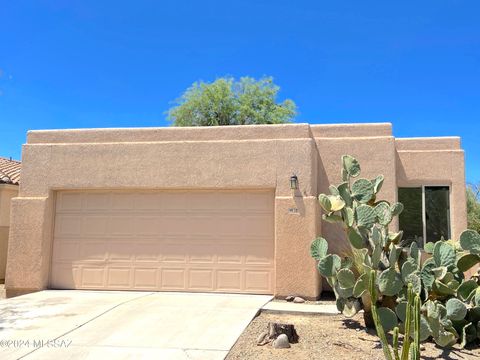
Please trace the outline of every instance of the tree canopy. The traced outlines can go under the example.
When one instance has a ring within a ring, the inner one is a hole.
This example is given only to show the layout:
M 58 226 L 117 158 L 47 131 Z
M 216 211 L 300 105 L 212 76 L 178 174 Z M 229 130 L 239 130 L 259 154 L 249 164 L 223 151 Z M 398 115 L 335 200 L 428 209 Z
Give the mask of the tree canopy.
M 280 103 L 277 102 L 277 95 L 280 89 L 273 81 L 272 77 L 263 77 L 257 80 L 250 77 L 242 77 L 238 81 L 231 77 L 222 77 L 210 83 L 201 81 L 193 83 L 177 101 L 175 105 L 167 112 L 168 118 L 174 126 L 207 126 L 230 125 L 273 124 L 277 124 L 290 122 L 296 114 L 296 105 L 292 100 L 288 99 Z
M 468 228 L 480 232 L 480 183 L 476 185 L 469 185 L 467 188 L 467 206 L 468 224 Z

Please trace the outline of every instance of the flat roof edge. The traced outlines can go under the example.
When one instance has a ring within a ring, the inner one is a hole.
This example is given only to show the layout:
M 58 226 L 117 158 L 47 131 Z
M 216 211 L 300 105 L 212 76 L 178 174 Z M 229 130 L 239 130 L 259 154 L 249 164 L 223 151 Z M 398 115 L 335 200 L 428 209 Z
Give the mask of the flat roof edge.
M 62 129 L 40 130 L 31 130 L 27 132 L 27 144 L 73 144 L 90 143 L 155 142 L 190 141 L 214 141 L 245 140 L 304 139 L 311 138 L 320 139 L 393 137 L 391 123 L 352 123 L 330 124 L 287 123 L 287 124 L 255 125 L 242 125 L 202 127 L 147 127 L 113 128 Z M 444 137 L 429 137 L 395 138 L 395 143 L 397 150 L 424 150 L 461 149 L 461 142 L 458 136 L 446 136 Z
M 402 138 L 395 138 L 395 144 L 398 151 L 402 151 L 429 150 L 461 150 L 461 138 L 457 136 L 446 136 L 442 137 L 424 137 Z
M 190 141 L 227 140 L 272 139 L 282 139 L 311 138 L 311 133 L 309 124 L 303 123 L 293 124 L 251 125 L 216 126 L 196 127 L 150 127 L 128 128 L 102 128 L 51 130 L 31 130 L 27 132 L 27 144 L 64 143 L 93 143 L 116 142 L 137 142 Z
M 393 135 L 392 130 L 392 124 L 388 122 L 382 123 L 352 123 L 330 124 L 312 124 L 311 127 L 312 133 L 315 138 L 336 138 L 359 137 L 368 137 L 391 136 Z

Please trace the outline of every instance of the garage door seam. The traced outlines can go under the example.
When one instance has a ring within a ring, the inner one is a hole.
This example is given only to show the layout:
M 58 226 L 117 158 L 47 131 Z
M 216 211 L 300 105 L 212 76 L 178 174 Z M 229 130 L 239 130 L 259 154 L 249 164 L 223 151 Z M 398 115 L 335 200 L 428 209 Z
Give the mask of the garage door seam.
M 77 326 L 61 335 L 57 336 L 54 340 L 53 338 L 52 341 L 55 341 L 73 332 L 91 322 L 106 314 L 114 309 L 115 309 L 125 304 L 150 296 L 155 294 L 155 292 L 151 292 L 141 296 L 131 299 L 122 302 L 115 305 L 90 319 L 83 323 Z M 24 358 L 41 349 L 41 347 L 39 347 L 26 354 L 19 357 L 18 359 L 20 359 Z

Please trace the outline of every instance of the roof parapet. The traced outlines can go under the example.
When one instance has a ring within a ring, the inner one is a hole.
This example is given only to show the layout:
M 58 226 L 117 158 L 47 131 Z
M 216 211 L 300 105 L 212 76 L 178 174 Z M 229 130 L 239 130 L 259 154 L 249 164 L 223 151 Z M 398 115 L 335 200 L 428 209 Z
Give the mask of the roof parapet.
M 461 141 L 460 137 L 421 137 L 417 138 L 395 138 L 395 144 L 397 151 L 420 151 L 443 150 L 461 150 Z
M 357 123 L 355 124 L 331 124 L 311 125 L 311 129 L 312 133 L 315 138 L 335 138 L 368 137 L 373 137 L 392 136 L 392 123 Z

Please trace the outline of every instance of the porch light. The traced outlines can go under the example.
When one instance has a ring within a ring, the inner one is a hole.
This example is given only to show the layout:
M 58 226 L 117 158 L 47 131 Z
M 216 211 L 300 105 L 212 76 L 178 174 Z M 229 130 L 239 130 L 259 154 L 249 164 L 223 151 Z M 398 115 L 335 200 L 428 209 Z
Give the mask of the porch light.
M 297 190 L 298 188 L 298 178 L 294 173 L 290 178 L 290 188 L 293 190 Z

